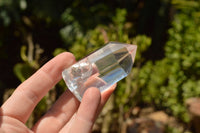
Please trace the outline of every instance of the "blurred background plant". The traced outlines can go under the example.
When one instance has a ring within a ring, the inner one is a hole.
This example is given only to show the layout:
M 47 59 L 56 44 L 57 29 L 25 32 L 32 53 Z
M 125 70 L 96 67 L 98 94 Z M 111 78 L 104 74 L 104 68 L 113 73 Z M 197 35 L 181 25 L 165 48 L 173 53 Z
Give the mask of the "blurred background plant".
M 109 41 L 117 41 L 126 43 L 137 44 L 138 48 L 135 63 L 131 73 L 128 77 L 118 83 L 118 86 L 101 113 L 94 126 L 93 132 L 100 132 L 104 133 L 113 132 L 118 132 L 122 133 L 129 132 L 172 132 L 177 133 L 194 131 L 186 104 L 187 99 L 193 97 L 200 97 L 200 61 L 200 0 L 162 0 L 146 1 L 142 0 L 110 1 L 92 1 L 88 0 L 84 1 L 78 0 L 69 1 L 63 0 L 58 1 L 36 0 L 29 1 L 25 0 L 0 0 L 0 74 L 1 104 L 11 95 L 15 87 L 25 80 L 50 59 L 60 53 L 66 51 L 72 52 L 78 60 L 93 51 L 99 48 Z M 39 119 L 54 102 L 67 88 L 63 81 L 60 81 L 43 99 L 37 106 L 27 124 L 30 127 Z

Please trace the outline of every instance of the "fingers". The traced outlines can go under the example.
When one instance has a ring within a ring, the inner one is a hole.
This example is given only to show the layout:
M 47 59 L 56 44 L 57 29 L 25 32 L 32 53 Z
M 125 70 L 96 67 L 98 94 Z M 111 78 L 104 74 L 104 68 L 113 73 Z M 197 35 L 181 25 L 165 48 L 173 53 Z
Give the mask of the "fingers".
M 108 89 L 102 92 L 101 97 L 101 102 L 99 108 L 98 106 L 97 117 L 98 115 L 101 111 L 104 106 L 108 100 L 110 96 L 113 92 L 115 89 L 117 85 L 118 84 L 115 84 L 113 85 Z
M 8 116 L 0 116 L 1 123 L 0 128 L 0 133 L 34 133 L 29 129 L 27 128 L 25 124 L 21 123 L 19 120 L 12 118 Z
M 63 130 L 69 129 L 68 127 L 70 127 L 69 124 L 65 124 L 67 123 L 72 123 L 72 121 L 75 117 L 74 113 L 77 111 L 77 107 L 78 108 L 80 103 L 75 97 L 68 89 L 64 94 L 63 93 L 52 107 L 36 124 L 33 128 L 33 131 L 39 133 L 47 132 L 49 133 L 53 132 L 52 133 L 60 131 L 63 126 L 66 125 L 64 129 Z M 98 110 L 100 110 L 103 106 L 113 91 L 114 90 L 114 86 L 113 86 L 105 92 L 102 93 L 102 95 L 103 99 L 101 99 L 102 103 L 99 107 L 98 105 Z M 89 92 L 90 94 L 86 93 L 83 99 L 85 99 L 87 99 L 86 103 L 90 98 L 92 96 L 97 97 L 95 94 L 100 92 L 97 90 L 93 92 Z M 94 116 L 88 111 L 85 111 L 87 114 L 83 114 L 83 116 L 87 116 L 88 113 L 88 115 L 92 117 L 93 121 L 97 118 L 96 117 L 99 111 L 96 111 Z M 87 109 L 87 105 L 89 105 L 93 107 L 91 104 L 85 104 L 80 107 L 86 107 Z M 94 99 L 96 100 L 92 100 L 93 103 L 98 100 Z M 84 103 L 85 100 L 82 100 L 82 103 L 80 104 Z M 51 124 L 53 120 L 54 124 Z M 90 90 L 89 88 L 86 92 L 89 90 Z M 74 114 L 74 117 L 72 118 L 72 117 Z M 92 88 L 95 89 L 97 88 Z
M 89 133 L 91 131 L 93 124 L 95 120 L 97 110 L 100 103 L 101 97 L 100 91 L 96 88 L 92 87 L 87 90 L 84 95 L 82 101 L 78 110 L 77 113 L 73 119 L 71 125 L 69 122 L 70 126 L 66 125 L 60 132 L 63 133 L 67 132 L 72 133 Z
M 82 133 L 86 133 L 90 132 L 95 121 L 99 113 L 103 107 L 114 90 L 116 86 L 116 84 L 112 86 L 107 90 L 105 91 L 100 94 L 99 90 L 96 88 L 89 88 L 85 93 L 83 97 L 82 101 L 78 110 L 77 114 L 75 114 L 69 122 L 61 129 L 60 133 L 64 133 L 67 132 L 72 133 L 77 132 Z
M 70 91 L 71 90 L 68 90 L 64 93 L 63 93 L 51 108 L 36 124 L 33 128 L 32 130 L 35 132 L 40 133 L 57 133 L 70 119 L 77 110 L 77 107 L 78 109 L 80 103 L 76 98 Z M 51 123 L 53 122 L 54 124 Z M 49 128 L 46 128 L 47 127 Z
M 51 60 L 47 63 L 39 70 L 27 80 L 20 85 L 15 91 L 11 97 L 2 105 L 3 115 L 10 116 L 15 118 L 25 123 L 28 118 L 36 105 L 49 90 L 61 79 L 61 74 L 63 70 L 71 65 L 75 62 L 75 60 L 74 56 L 70 53 L 65 52 L 57 56 Z

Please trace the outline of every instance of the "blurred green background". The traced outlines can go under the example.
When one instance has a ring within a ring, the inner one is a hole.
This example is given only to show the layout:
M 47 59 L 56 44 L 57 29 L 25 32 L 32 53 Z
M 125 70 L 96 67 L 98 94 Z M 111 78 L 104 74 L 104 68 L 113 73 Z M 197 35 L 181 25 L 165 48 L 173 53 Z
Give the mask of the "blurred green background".
M 70 51 L 76 56 L 77 60 L 85 56 L 110 41 L 116 41 L 137 44 L 138 48 L 135 63 L 131 74 L 126 78 L 118 83 L 118 86 L 95 123 L 93 132 L 97 133 L 101 132 L 104 133 L 117 132 L 121 133 L 130 132 L 155 131 L 171 133 L 193 132 L 193 128 L 186 104 L 187 99 L 200 96 L 200 0 L 112 0 L 108 1 L 104 0 L 61 0 L 57 1 L 41 0 L 0 0 L 0 94 L 0 100 L 1 104 L 9 97 L 17 86 L 31 75 L 45 63 L 58 54 L 64 51 Z M 38 105 L 28 121 L 27 126 L 31 127 L 46 111 L 66 88 L 65 84 L 62 80 L 46 95 Z M 151 123 L 148 128 L 149 122 Z M 150 128 L 156 128 L 155 130 Z

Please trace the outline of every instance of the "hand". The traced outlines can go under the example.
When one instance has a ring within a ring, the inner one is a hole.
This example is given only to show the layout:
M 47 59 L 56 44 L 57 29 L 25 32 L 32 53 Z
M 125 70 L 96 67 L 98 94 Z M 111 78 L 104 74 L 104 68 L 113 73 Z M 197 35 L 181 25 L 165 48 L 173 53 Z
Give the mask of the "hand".
M 57 82 L 61 80 L 61 72 L 66 68 L 75 63 L 75 57 L 70 53 L 65 52 L 57 56 L 51 60 L 47 63 L 33 75 L 29 79 L 24 82 L 17 88 L 9 99 L 4 103 L 0 109 L 0 133 L 30 133 L 34 132 L 39 133 L 58 133 L 56 132 L 65 133 L 86 133 L 91 132 L 92 127 L 97 116 L 100 111 L 106 102 L 113 91 L 115 87 L 115 85 L 106 91 L 101 94 L 97 88 L 90 88 L 86 91 L 84 95 L 81 103 L 77 100 L 69 90 L 63 93 L 55 103 L 50 109 L 32 128 L 33 129 L 29 129 L 24 125 L 37 104 L 45 95 Z

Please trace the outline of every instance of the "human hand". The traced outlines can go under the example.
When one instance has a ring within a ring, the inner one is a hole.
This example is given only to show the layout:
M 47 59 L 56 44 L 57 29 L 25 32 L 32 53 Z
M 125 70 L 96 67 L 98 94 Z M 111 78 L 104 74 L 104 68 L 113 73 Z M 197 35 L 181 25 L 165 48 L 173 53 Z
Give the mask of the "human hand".
M 41 133 L 86 133 L 91 132 L 92 127 L 97 116 L 100 111 L 106 102 L 116 86 L 114 85 L 106 91 L 101 94 L 97 88 L 90 88 L 86 91 L 84 95 L 81 104 L 68 89 L 59 98 L 46 114 L 30 129 L 25 126 L 27 120 L 37 104 L 54 85 L 62 79 L 61 74 L 64 69 L 75 63 L 75 57 L 70 53 L 65 52 L 57 56 L 51 60 L 17 88 L 9 99 L 4 103 L 0 109 L 0 133 L 34 133 L 32 132 Z

